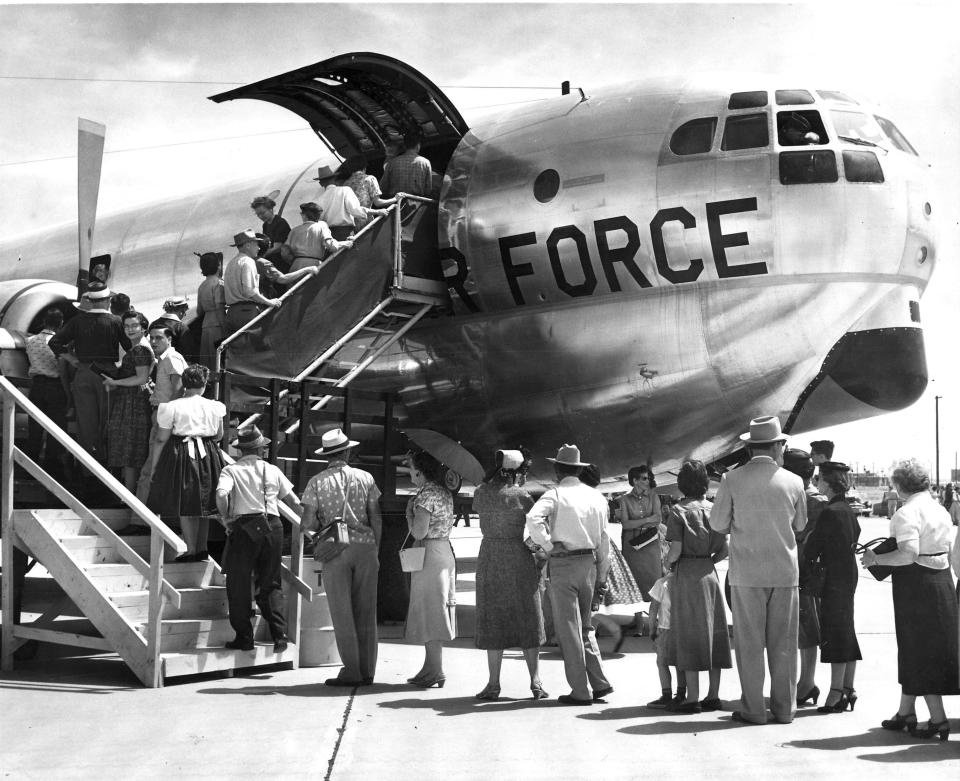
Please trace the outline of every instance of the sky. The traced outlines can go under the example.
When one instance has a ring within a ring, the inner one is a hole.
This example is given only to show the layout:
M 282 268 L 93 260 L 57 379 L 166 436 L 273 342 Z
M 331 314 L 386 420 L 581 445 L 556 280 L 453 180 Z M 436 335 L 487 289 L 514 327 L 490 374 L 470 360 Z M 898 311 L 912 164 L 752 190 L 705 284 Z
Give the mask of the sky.
M 877 106 L 898 125 L 929 164 L 936 184 L 933 204 L 939 227 L 937 267 L 922 303 L 930 382 L 926 394 L 908 410 L 797 437 L 799 447 L 818 437 L 837 442 L 835 457 L 865 469 L 886 470 L 896 458 L 914 456 L 932 466 L 935 458 L 934 397 L 939 395 L 941 480 L 946 481 L 960 449 L 960 372 L 956 355 L 960 185 L 960 39 L 952 3 L 861 3 L 847 2 L 722 4 L 530 4 L 402 3 L 46 5 L 7 4 L 0 0 L 0 107 L 0 186 L 7 196 L 0 226 L 8 236 L 76 219 L 76 129 L 79 116 L 106 124 L 107 136 L 99 203 L 100 214 L 307 162 L 323 154 L 323 146 L 299 118 L 281 108 L 258 101 L 210 102 L 210 95 L 350 51 L 372 51 L 398 58 L 420 71 L 444 91 L 470 123 L 508 104 L 556 95 L 563 79 L 587 90 L 656 74 L 681 76 L 724 69 L 801 72 Z

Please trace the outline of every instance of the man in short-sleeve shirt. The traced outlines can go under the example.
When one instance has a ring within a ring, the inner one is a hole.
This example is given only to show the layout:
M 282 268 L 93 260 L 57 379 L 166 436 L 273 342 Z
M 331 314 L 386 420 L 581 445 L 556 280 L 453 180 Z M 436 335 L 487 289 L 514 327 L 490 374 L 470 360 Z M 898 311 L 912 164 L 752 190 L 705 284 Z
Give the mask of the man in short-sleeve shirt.
M 371 474 L 348 465 L 351 450 L 359 443 L 350 439 L 338 428 L 324 434 L 318 456 L 331 458 L 326 469 L 310 479 L 303 496 L 302 528 L 306 531 L 314 530 L 341 518 L 348 528 L 349 543 L 345 550 L 323 564 L 323 577 L 338 649 L 343 667 L 337 677 L 325 681 L 330 686 L 370 685 L 373 681 L 377 660 L 377 623 L 378 549 L 381 532 L 380 491 Z

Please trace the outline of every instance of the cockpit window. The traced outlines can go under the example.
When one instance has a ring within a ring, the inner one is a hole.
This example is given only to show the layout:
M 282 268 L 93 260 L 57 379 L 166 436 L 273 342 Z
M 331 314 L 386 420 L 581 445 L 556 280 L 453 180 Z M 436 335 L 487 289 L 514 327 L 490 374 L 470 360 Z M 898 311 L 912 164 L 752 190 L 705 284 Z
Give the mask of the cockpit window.
M 774 93 L 777 105 L 805 105 L 814 103 L 814 99 L 809 91 L 800 89 L 795 89 L 791 90 L 778 90 Z
M 781 152 L 779 156 L 779 175 L 781 184 L 788 185 L 824 183 L 838 182 L 838 175 L 835 155 L 832 150 L 826 150 L 818 151 L 812 151 Z
M 885 144 L 887 140 L 878 124 L 871 116 L 857 112 L 835 110 L 830 112 L 836 134 L 843 139 L 855 139 L 879 145 Z
M 728 109 L 732 110 L 737 109 L 762 108 L 766 106 L 768 102 L 768 94 L 766 90 L 760 91 L 751 91 L 732 93 L 729 99 L 728 105 Z
M 826 144 L 829 140 L 818 111 L 812 110 L 801 110 L 799 111 L 782 111 L 777 113 L 778 143 L 782 146 L 795 146 L 818 145 Z
M 765 113 L 747 114 L 731 115 L 727 117 L 721 146 L 721 150 L 728 151 L 766 147 L 769 143 L 768 119 Z
M 824 100 L 831 100 L 837 102 L 848 103 L 854 105 L 859 105 L 856 101 L 848 96 L 844 93 L 838 91 L 824 90 L 817 90 L 817 94 Z
M 861 183 L 884 183 L 884 176 L 880 163 L 875 153 L 871 151 L 848 151 L 844 150 L 842 155 L 844 165 L 845 177 L 848 182 Z
M 677 155 L 689 155 L 710 152 L 718 121 L 716 117 L 694 119 L 683 124 L 673 133 L 670 143 L 670 150 Z
M 874 116 L 877 122 L 895 147 L 901 151 L 918 156 L 917 152 L 905 137 L 894 124 L 889 120 L 878 116 Z

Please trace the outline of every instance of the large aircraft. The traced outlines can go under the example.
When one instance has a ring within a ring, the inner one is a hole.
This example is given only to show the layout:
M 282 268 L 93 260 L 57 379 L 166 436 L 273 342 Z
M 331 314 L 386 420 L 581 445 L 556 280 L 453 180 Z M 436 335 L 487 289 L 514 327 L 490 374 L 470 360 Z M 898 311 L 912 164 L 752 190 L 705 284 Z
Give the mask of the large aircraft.
M 469 128 L 451 102 L 423 75 L 392 57 L 353 52 L 216 96 L 212 100 L 258 99 L 284 106 L 303 117 L 337 159 L 360 153 L 379 171 L 387 142 L 419 129 L 423 153 L 442 176 L 435 234 L 424 239 L 451 297 L 444 315 L 424 320 L 356 379 L 356 386 L 396 391 L 405 425 L 444 434 L 484 460 L 494 448 L 524 445 L 542 456 L 571 441 L 608 476 L 622 475 L 633 464 L 651 463 L 659 474 L 674 470 L 690 456 L 720 465 L 735 452 L 750 417 L 778 414 L 787 432 L 798 433 L 904 408 L 920 398 L 927 381 L 919 303 L 936 261 L 929 169 L 891 119 L 828 85 L 755 74 L 702 76 L 679 83 L 653 79 L 586 93 L 578 90 L 509 110 Z M 200 279 L 194 251 L 225 250 L 236 230 L 256 225 L 248 206 L 253 195 L 272 193 L 291 224 L 298 222 L 296 205 L 319 195 L 311 164 L 98 220 L 91 252 L 113 256 L 111 284 L 151 314 L 170 293 L 193 295 Z M 76 225 L 0 242 L 0 361 L 5 372 L 23 373 L 22 337 L 47 302 L 76 296 Z

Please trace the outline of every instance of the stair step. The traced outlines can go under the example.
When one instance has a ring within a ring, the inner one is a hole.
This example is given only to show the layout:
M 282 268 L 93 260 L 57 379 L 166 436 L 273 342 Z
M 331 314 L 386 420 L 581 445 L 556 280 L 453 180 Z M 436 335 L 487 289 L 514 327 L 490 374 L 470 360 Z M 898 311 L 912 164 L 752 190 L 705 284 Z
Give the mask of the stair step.
M 163 677 L 168 678 L 234 669 L 242 669 L 259 666 L 283 663 L 293 663 L 298 659 L 299 649 L 297 645 L 291 643 L 283 653 L 274 653 L 272 643 L 256 643 L 253 651 L 235 651 L 220 647 L 205 647 L 163 654 L 161 658 Z
M 234 638 L 235 634 L 228 618 L 199 618 L 197 619 L 165 619 L 161 622 L 160 633 L 160 649 L 162 653 L 178 652 L 183 650 L 207 647 L 217 647 Z M 255 635 L 263 622 L 261 616 L 254 616 L 252 621 Z M 146 623 L 140 623 L 137 627 L 142 634 L 146 635 Z
M 81 565 L 89 578 L 101 591 L 108 593 L 145 590 L 148 586 L 147 580 L 136 571 L 132 565 L 124 563 L 106 563 Z M 205 562 L 168 563 L 164 567 L 164 578 L 176 589 L 214 585 L 220 585 L 216 581 L 221 577 L 214 562 L 209 560 Z
M 120 556 L 112 542 L 92 533 L 77 535 L 54 535 L 70 554 L 72 558 L 82 564 L 113 563 L 125 563 L 124 559 Z M 150 548 L 150 536 L 128 536 L 123 538 L 127 545 L 139 554 L 145 561 L 149 562 Z M 164 557 L 166 561 L 172 561 L 176 555 L 172 549 L 166 548 Z
M 222 618 L 228 616 L 228 605 L 225 586 L 207 586 L 203 587 L 178 589 L 181 597 L 181 606 L 179 610 L 168 602 L 163 603 L 163 619 L 212 618 Z M 149 614 L 149 592 L 145 590 L 109 594 L 108 596 L 121 614 L 134 624 L 146 621 Z

